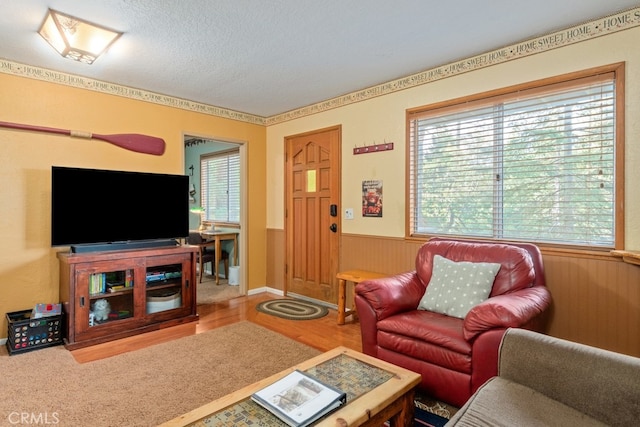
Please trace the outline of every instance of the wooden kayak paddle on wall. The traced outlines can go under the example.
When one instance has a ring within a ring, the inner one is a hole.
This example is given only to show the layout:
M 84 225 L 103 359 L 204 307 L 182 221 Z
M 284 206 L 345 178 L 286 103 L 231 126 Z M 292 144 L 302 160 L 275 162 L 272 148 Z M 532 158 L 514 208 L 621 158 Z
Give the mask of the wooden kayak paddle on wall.
M 0 127 L 14 129 L 39 132 L 68 135 L 72 137 L 101 140 L 131 151 L 147 154 L 156 155 L 162 155 L 165 150 L 165 141 L 160 138 L 145 135 L 135 134 L 115 134 L 107 135 L 95 134 L 88 132 L 61 129 L 20 124 L 0 121 Z

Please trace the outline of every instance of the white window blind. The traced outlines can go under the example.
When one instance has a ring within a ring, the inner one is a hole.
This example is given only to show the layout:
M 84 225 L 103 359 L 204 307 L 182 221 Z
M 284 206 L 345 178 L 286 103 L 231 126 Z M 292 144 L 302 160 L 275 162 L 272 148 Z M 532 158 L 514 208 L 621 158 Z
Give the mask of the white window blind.
M 231 152 L 219 153 L 201 158 L 201 196 L 203 211 L 203 220 L 216 222 L 239 223 L 240 207 L 240 172 L 239 151 L 235 150 Z
M 409 116 L 410 148 L 410 231 L 412 235 L 453 235 L 603 247 L 613 247 L 615 243 L 616 187 L 616 95 L 614 73 L 597 76 L 471 102 L 464 106 L 447 107 L 444 111 L 424 111 Z

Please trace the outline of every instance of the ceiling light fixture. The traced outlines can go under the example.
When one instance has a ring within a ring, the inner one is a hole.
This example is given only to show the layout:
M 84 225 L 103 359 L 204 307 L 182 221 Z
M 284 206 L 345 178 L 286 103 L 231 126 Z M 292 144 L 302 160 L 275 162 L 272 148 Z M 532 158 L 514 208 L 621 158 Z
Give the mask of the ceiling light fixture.
M 118 32 L 99 25 L 95 24 L 49 9 L 47 14 L 38 32 L 50 45 L 64 57 L 89 64 L 93 63 L 98 57 L 105 52 L 110 45 L 122 35 L 122 32 Z

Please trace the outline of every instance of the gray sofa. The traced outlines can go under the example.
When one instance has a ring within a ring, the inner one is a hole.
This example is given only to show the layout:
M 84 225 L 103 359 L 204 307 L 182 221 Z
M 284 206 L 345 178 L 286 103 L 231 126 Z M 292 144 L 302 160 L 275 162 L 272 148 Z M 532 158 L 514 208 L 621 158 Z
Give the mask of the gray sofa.
M 521 329 L 508 329 L 504 336 L 499 351 L 498 376 L 486 381 L 445 426 L 603 426 L 640 426 L 640 359 L 576 343 Z

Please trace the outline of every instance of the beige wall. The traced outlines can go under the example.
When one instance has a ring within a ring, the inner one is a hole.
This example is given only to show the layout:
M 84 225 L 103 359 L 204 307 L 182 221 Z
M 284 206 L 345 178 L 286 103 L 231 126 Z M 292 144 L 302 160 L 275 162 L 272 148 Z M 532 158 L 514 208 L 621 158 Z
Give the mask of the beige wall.
M 267 179 L 271 184 L 268 189 L 267 228 L 283 229 L 284 141 L 286 136 L 340 124 L 342 128 L 342 198 L 341 209 L 360 206 L 361 181 L 369 179 L 382 179 L 384 187 L 384 217 L 380 219 L 364 218 L 356 214 L 355 220 L 342 220 L 342 232 L 396 237 L 404 236 L 405 206 L 405 111 L 410 108 L 544 78 L 622 61 L 626 62 L 626 179 L 627 185 L 625 205 L 627 249 L 640 249 L 640 192 L 633 191 L 633 183 L 640 179 L 640 68 L 640 26 L 620 32 L 450 77 L 430 83 L 357 103 L 273 125 L 267 127 Z M 381 153 L 352 155 L 353 147 L 385 142 L 395 142 L 394 150 Z
M 0 73 L 0 119 L 4 121 L 67 129 L 82 130 L 102 134 L 133 133 L 147 134 L 163 138 L 168 145 L 164 156 L 145 155 L 121 149 L 105 142 L 0 128 L 0 284 L 0 337 L 6 337 L 7 327 L 4 313 L 33 307 L 35 303 L 58 301 L 58 266 L 55 250 L 50 247 L 50 169 L 52 165 L 184 174 L 182 133 L 210 136 L 232 141 L 245 142 L 247 147 L 248 195 L 247 241 L 252 242 L 247 249 L 247 261 L 251 266 L 246 277 L 249 289 L 264 286 L 266 279 L 266 240 L 264 212 L 266 208 L 265 169 L 265 130 L 263 126 L 72 87 Z M 150 206 L 150 216 L 156 208 L 161 213 L 161 206 Z
M 342 198 L 340 211 L 353 206 L 355 213 L 355 220 L 341 220 L 342 239 L 340 261 L 341 269 L 361 268 L 390 273 L 403 271 L 412 268 L 417 241 L 405 240 L 405 162 L 406 148 L 405 111 L 410 108 L 576 71 L 624 61 L 626 65 L 625 229 L 625 250 L 640 250 L 640 192 L 634 187 L 640 180 L 640 46 L 640 27 L 636 26 L 619 32 L 586 40 L 468 72 L 455 74 L 433 82 L 271 125 L 267 129 L 267 181 L 273 184 L 268 187 L 267 208 L 267 226 L 269 233 L 268 252 L 283 249 L 284 205 L 284 140 L 286 136 L 336 125 L 342 125 Z M 591 257 L 576 253 L 561 253 L 544 250 L 548 284 L 554 296 L 554 304 L 549 332 L 553 335 L 640 356 L 640 339 L 637 332 L 640 327 L 640 267 L 626 265 L 606 253 Z M 384 218 L 362 218 L 358 210 L 361 198 L 361 181 L 370 179 L 383 179 Z M 375 154 L 352 155 L 353 147 L 386 142 L 395 142 L 394 150 Z M 270 266 L 268 280 L 283 280 L 284 255 L 273 256 L 276 265 Z M 399 254 L 405 254 L 409 260 L 398 259 Z M 282 283 L 273 283 L 274 287 L 282 288 Z

